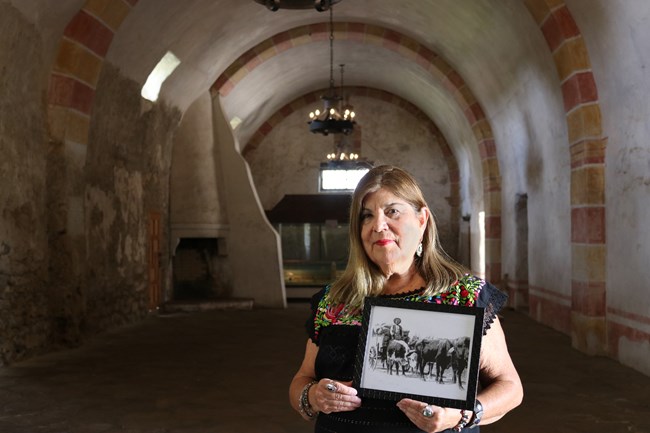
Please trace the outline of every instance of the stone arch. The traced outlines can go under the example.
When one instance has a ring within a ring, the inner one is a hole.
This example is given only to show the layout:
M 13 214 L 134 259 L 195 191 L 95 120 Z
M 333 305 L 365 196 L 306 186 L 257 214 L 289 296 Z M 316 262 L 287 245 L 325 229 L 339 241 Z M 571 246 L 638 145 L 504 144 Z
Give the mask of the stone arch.
M 587 353 L 602 354 L 606 349 L 606 221 L 605 198 L 605 152 L 607 139 L 604 135 L 597 89 L 587 48 L 583 36 L 566 4 L 561 0 L 526 0 L 526 5 L 540 28 L 552 54 L 560 80 L 568 129 L 571 169 L 571 195 L 572 289 L 570 311 L 562 312 L 565 317 L 570 316 L 570 330 L 573 346 Z M 554 315 L 558 307 L 549 303 L 548 296 L 543 297 L 531 296 L 531 309 L 540 305 Z
M 420 65 L 447 89 L 461 108 L 472 130 L 482 164 L 483 197 L 485 214 L 486 278 L 497 284 L 501 281 L 501 179 L 496 146 L 492 129 L 488 120 L 476 97 L 458 72 L 439 55 L 432 50 L 410 37 L 393 30 L 371 24 L 348 22 L 338 22 L 334 24 L 335 40 L 345 40 L 378 46 L 396 52 L 410 61 Z M 329 39 L 328 23 L 318 23 L 297 27 L 277 34 L 263 41 L 243 54 L 232 63 L 213 84 L 210 93 L 227 96 L 244 77 L 265 61 L 285 51 L 297 46 Z

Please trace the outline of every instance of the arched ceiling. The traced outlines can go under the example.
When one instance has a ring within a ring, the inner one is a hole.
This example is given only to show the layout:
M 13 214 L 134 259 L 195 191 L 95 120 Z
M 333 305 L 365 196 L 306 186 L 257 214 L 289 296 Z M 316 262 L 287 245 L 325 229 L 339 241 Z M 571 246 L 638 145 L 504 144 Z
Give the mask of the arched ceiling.
M 335 64 L 345 63 L 346 86 L 365 87 L 387 92 L 412 103 L 435 123 L 444 136 L 461 167 L 461 179 L 474 179 L 472 188 L 489 188 L 506 173 L 500 173 L 498 155 L 512 155 L 513 166 L 524 166 L 531 127 L 545 132 L 549 123 L 564 122 L 560 86 L 553 57 L 537 20 L 549 7 L 544 0 L 399 0 L 342 0 L 334 8 L 335 33 Z M 239 117 L 243 122 L 234 132 L 243 146 L 275 113 L 290 102 L 324 88 L 329 80 L 328 13 L 311 9 L 270 11 L 253 0 L 118 0 L 108 3 L 91 0 L 62 0 L 55 9 L 45 0 L 10 0 L 44 32 L 43 42 L 53 58 L 59 49 L 59 39 L 46 37 L 59 31 L 84 8 L 100 11 L 111 31 L 98 38 L 108 51 L 99 55 L 128 78 L 142 86 L 153 68 L 167 51 L 172 51 L 182 62 L 162 87 L 161 99 L 184 112 L 198 97 L 219 90 L 225 76 L 230 84 L 220 100 L 227 118 Z M 516 112 L 539 119 L 535 125 L 516 125 Z M 240 59 L 258 48 L 271 46 L 250 63 L 240 63 Z M 79 28 L 81 21 L 76 22 L 75 32 L 93 38 L 92 29 Z M 92 101 L 87 91 L 77 100 Z M 526 190 L 520 181 L 513 189 Z M 55 76 L 60 81 L 69 79 L 65 76 Z M 534 99 L 541 94 L 544 100 Z
M 151 70 L 168 49 L 174 52 L 183 62 L 163 86 L 162 98 L 183 110 L 211 86 L 238 57 L 257 45 L 281 33 L 304 25 L 329 22 L 329 13 L 312 10 L 285 10 L 271 12 L 253 0 L 139 0 L 117 32 L 106 58 L 135 82 L 144 83 Z M 489 104 L 508 97 L 518 70 L 536 59 L 530 55 L 538 50 L 549 56 L 539 31 L 522 0 L 476 1 L 438 0 L 434 1 L 412 0 L 391 1 L 387 0 L 343 0 L 334 7 L 334 22 L 363 23 L 394 31 L 409 38 L 444 58 L 462 76 L 485 110 L 499 110 Z M 463 107 L 458 107 L 447 90 L 417 63 L 389 49 L 355 40 L 335 40 L 335 64 L 345 63 L 345 85 L 372 87 L 393 93 L 413 103 L 434 120 L 453 144 L 465 141 L 458 133 Z M 242 141 L 251 136 L 264 120 L 283 105 L 301 95 L 325 87 L 329 79 L 329 55 L 327 39 L 289 49 L 268 59 L 245 77 L 240 86 L 224 99 L 224 110 L 229 117 L 245 119 L 238 133 Z

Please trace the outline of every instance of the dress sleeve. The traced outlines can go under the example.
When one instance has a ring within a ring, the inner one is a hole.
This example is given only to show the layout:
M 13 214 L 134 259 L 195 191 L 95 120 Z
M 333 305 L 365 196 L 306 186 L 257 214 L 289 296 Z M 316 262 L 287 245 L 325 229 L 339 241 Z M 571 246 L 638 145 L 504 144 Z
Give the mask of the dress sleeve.
M 315 323 L 315 319 L 319 304 L 326 292 L 328 288 L 323 288 L 315 294 L 312 297 L 310 301 L 310 314 L 308 318 L 305 323 L 305 328 L 307 332 L 309 338 L 317 345 L 319 344 L 318 334 Z
M 508 295 L 500 290 L 487 281 L 481 290 L 476 306 L 485 308 L 483 324 L 483 335 L 485 335 L 490 328 L 500 310 L 502 309 L 508 299 Z

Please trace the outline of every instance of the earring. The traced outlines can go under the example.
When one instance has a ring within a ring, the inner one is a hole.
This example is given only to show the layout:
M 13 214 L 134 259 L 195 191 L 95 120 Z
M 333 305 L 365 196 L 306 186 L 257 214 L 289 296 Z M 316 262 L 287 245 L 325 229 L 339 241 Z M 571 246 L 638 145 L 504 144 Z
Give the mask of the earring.
M 421 257 L 423 252 L 423 246 L 421 241 L 417 247 L 416 251 L 416 255 L 419 257 Z

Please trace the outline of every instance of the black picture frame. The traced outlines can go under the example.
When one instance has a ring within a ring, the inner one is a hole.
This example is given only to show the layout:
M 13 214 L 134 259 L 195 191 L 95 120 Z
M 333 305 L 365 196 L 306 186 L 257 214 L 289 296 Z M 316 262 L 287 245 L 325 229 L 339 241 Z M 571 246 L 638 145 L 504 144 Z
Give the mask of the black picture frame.
M 484 309 L 479 307 L 467 307 L 370 297 L 365 299 L 361 330 L 355 362 L 353 383 L 360 396 L 398 401 L 405 397 L 444 407 L 473 410 L 477 391 L 480 349 L 482 340 Z M 402 335 L 389 335 L 395 318 L 401 319 Z M 451 379 L 459 379 L 455 371 L 461 369 L 465 358 L 467 367 L 460 374 L 460 386 Z M 446 357 L 450 358 L 449 364 L 445 369 Z M 452 368 L 451 362 L 456 362 L 458 368 Z M 438 364 L 442 374 L 438 376 Z M 441 376 L 443 384 L 437 381 Z M 439 354 L 439 364 L 435 360 Z M 455 352 L 456 360 L 451 359 Z M 435 376 L 429 376 L 432 370 Z M 393 374 L 396 369 L 400 374 Z M 432 358 L 434 363 L 428 364 Z

